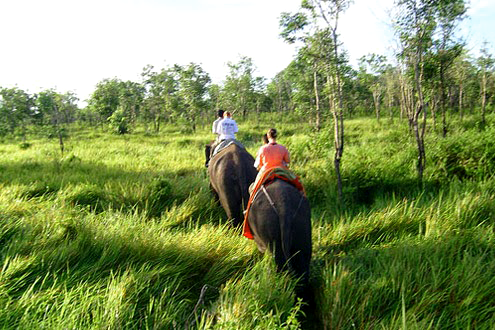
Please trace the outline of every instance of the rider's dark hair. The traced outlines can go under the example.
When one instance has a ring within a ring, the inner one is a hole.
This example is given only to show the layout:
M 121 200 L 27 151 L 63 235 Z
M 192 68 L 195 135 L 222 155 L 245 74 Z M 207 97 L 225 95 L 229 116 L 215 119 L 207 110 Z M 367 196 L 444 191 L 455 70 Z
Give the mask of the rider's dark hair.
M 223 117 L 224 111 L 225 110 L 218 110 L 217 114 L 218 116 L 219 117 Z
M 277 130 L 275 128 L 271 128 L 267 133 L 267 136 L 270 138 L 276 138 L 277 136 Z

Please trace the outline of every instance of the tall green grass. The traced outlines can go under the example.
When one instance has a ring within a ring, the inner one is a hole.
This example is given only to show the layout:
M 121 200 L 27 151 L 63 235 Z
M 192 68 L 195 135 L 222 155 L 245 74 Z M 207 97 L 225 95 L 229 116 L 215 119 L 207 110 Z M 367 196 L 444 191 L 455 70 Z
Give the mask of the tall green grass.
M 30 136 L 27 141 L 5 140 L 0 146 L 0 327 L 7 329 L 185 329 L 322 329 L 490 329 L 495 322 L 494 240 L 495 198 L 495 127 L 489 125 L 482 130 L 465 122 L 452 124 L 449 138 L 443 138 L 429 126 L 426 141 L 427 165 L 423 185 L 418 184 L 415 170 L 416 148 L 405 123 L 360 118 L 346 121 L 346 142 L 342 166 L 344 185 L 344 205 L 337 204 L 336 181 L 333 165 L 333 135 L 330 125 L 317 133 L 307 124 L 296 120 L 281 122 L 280 118 L 265 115 L 261 118 L 238 122 L 241 130 L 238 136 L 253 156 L 261 143 L 261 134 L 274 125 L 280 132 L 279 142 L 289 147 L 292 158 L 292 169 L 301 177 L 312 207 L 313 235 L 313 259 L 311 267 L 311 286 L 316 302 L 309 306 L 295 297 L 296 280 L 285 274 L 277 273 L 270 256 L 261 257 L 253 242 L 244 238 L 228 224 L 223 211 L 211 195 L 205 168 L 203 146 L 212 139 L 208 126 L 200 127 L 196 133 L 183 132 L 176 127 L 166 127 L 159 135 L 136 130 L 130 135 L 119 136 L 100 130 L 75 127 L 69 130 L 66 152 L 62 155 L 56 142 L 38 134 Z

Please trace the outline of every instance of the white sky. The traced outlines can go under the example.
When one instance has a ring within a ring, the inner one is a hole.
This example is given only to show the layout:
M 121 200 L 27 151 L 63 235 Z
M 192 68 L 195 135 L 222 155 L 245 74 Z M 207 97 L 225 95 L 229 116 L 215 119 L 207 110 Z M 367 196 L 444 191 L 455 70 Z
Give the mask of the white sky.
M 38 92 L 43 89 L 53 88 L 59 92 L 74 91 L 81 100 L 87 99 L 97 83 L 106 78 L 139 81 L 142 68 L 149 63 L 158 69 L 167 65 L 197 63 L 210 75 L 214 83 L 221 83 L 228 72 L 227 62 L 237 62 L 240 55 L 251 57 L 258 70 L 256 74 L 270 79 L 289 64 L 295 53 L 295 47 L 285 43 L 278 37 L 280 30 L 278 25 L 280 14 L 285 11 L 296 12 L 302 0 L 0 0 L 0 87 L 16 86 L 31 93 Z M 344 44 L 350 55 L 352 65 L 360 57 L 369 53 L 387 54 L 387 47 L 393 44 L 386 11 L 393 4 L 393 0 L 356 0 L 343 17 L 339 28 Z M 495 0 L 472 0 L 468 14 L 472 17 L 465 25 L 465 34 L 470 37 L 473 50 L 479 49 L 483 40 L 491 41 L 492 47 L 495 43 Z

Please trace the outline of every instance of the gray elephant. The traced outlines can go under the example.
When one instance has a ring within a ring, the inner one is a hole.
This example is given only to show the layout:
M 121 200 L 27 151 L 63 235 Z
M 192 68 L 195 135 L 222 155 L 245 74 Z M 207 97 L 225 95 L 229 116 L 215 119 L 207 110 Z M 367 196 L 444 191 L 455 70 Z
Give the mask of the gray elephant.
M 249 186 L 256 178 L 257 172 L 254 166 L 254 159 L 244 147 L 238 145 L 238 143 L 232 143 L 213 156 L 209 162 L 208 169 L 210 185 L 216 195 L 227 215 L 228 219 L 232 221 L 233 225 L 237 227 L 242 223 L 243 215 L 243 211 L 246 207 L 249 199 L 249 194 L 248 190 Z
M 281 179 L 275 179 L 272 183 L 261 187 L 252 201 L 247 218 L 249 229 L 260 251 L 264 253 L 267 248 L 273 253 L 278 270 L 289 269 L 298 277 L 302 277 L 303 283 L 307 284 L 309 280 L 309 270 L 312 251 L 311 222 L 311 214 L 309 202 L 303 193 L 291 184 Z M 244 232 L 245 236 L 250 237 L 246 233 L 246 226 Z

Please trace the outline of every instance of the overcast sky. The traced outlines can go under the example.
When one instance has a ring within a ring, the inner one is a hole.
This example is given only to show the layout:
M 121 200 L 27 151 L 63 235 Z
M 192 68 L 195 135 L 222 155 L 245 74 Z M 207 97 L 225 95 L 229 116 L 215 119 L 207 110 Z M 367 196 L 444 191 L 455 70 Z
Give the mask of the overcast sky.
M 140 81 L 140 73 L 145 65 L 150 64 L 159 69 L 168 65 L 178 64 L 183 65 L 193 62 L 200 64 L 216 83 L 221 83 L 228 72 L 227 62 L 237 62 L 240 55 L 251 57 L 258 70 L 256 74 L 270 79 L 289 64 L 295 53 L 295 47 L 284 43 L 279 37 L 279 17 L 282 12 L 296 12 L 302 0 L 1 0 L 0 8 L 0 87 L 17 87 L 35 93 L 43 89 L 53 88 L 59 92 L 74 91 L 81 100 L 87 99 L 97 83 L 103 79 L 116 77 L 123 80 Z M 356 0 L 343 17 L 339 28 L 344 45 L 349 53 L 353 65 L 359 57 L 370 53 L 387 54 L 393 41 L 388 25 L 390 21 L 387 11 L 393 4 L 393 0 Z M 477 52 L 484 40 L 490 41 L 492 54 L 495 43 L 495 0 L 472 0 L 468 14 L 472 18 L 463 24 L 464 34 L 470 38 L 470 47 Z

